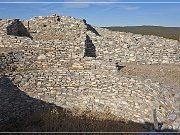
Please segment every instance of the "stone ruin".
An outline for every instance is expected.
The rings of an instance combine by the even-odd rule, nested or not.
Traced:
[[[27,98],[23,98],[26,102],[22,104],[21,100],[16,104],[12,104],[11,99],[8,92],[3,89],[8,83],[7,78],[21,91],[26,95],[35,99],[38,103],[41,101],[54,104],[68,109],[77,108],[82,110],[101,111],[109,111],[113,114],[122,118],[136,122],[141,123],[149,122],[153,123],[153,109],[155,108],[157,112],[157,120],[163,123],[163,128],[167,128],[180,129],[179,105],[176,101],[180,94],[178,91],[175,95],[171,94],[172,89],[152,80],[142,78],[135,76],[128,76],[117,73],[121,68],[118,63],[127,63],[159,65],[162,64],[180,64],[180,42],[173,40],[155,36],[143,36],[139,34],[135,34],[122,32],[115,32],[102,28],[100,28],[87,24],[85,20],[80,20],[72,17],[53,15],[44,17],[40,16],[29,20],[8,20],[10,19],[0,20],[0,73],[1,77],[0,82],[0,123],[21,115],[23,111],[26,112],[34,108],[40,108]],[[11,95],[17,96],[16,93]],[[7,75],[6,79],[2,79]],[[43,106],[44,104],[39,104]]]

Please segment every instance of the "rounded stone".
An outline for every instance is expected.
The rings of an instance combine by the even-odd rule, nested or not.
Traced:
[[[46,59],[46,56],[44,54],[40,54],[42,55],[39,55],[37,59],[40,60]]]
[[[176,118],[176,114],[170,114],[168,117],[168,119],[174,121]]]

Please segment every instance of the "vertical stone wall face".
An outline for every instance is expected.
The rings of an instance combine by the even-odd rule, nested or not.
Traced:
[[[150,80],[132,76],[121,75],[117,70],[114,62],[133,62],[139,64],[179,64],[179,52],[180,42],[153,36],[134,35],[129,33],[115,32],[100,28],[92,27],[83,20],[79,20],[71,17],[53,15],[45,17],[37,17],[28,21],[22,21],[23,26],[27,29],[32,38],[9,35],[7,35],[6,27],[14,21],[8,20],[0,20],[0,49],[0,75],[7,75],[19,89],[31,97],[36,99],[55,104],[62,107],[69,108],[78,108],[84,110],[110,111],[114,115],[122,117],[128,120],[132,120],[136,122],[152,122],[152,112],[153,108],[157,108],[157,114],[158,120],[169,124],[177,121],[176,119],[170,120],[169,116],[173,115],[177,116],[173,112],[177,109],[174,102],[174,98],[171,94],[171,89]],[[5,118],[2,112],[0,118],[3,122]],[[0,106],[0,111],[4,107]]]
[[[141,64],[179,64],[180,58],[179,60],[180,55],[179,50],[180,52],[180,43],[177,41],[163,38],[155,36],[144,36],[136,34],[127,33],[121,32],[114,32],[106,29],[100,28],[96,28],[97,32],[102,36],[99,36],[90,31],[86,32],[91,38],[97,49],[97,58],[102,59],[111,59],[119,61],[126,63],[127,62],[131,62]]]

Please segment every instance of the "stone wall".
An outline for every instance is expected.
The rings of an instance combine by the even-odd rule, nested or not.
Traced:
[[[1,31],[0,36],[0,76],[7,75],[15,85],[29,96],[39,100],[55,104],[62,107],[69,108],[78,108],[84,110],[110,111],[114,115],[138,122],[152,122],[152,111],[155,107],[157,111],[158,120],[164,122],[164,127],[174,126],[174,128],[179,128],[177,124],[177,105],[174,101],[174,97],[171,93],[172,89],[162,85],[149,79],[145,79],[133,76],[126,76],[121,74],[117,69],[116,62],[134,62],[140,64],[179,64],[179,52],[180,42],[153,36],[134,35],[129,33],[113,32],[105,29],[93,27],[84,20],[80,20],[70,17],[53,15],[46,17],[36,17],[28,21],[22,21],[23,26],[27,28],[32,38],[8,35],[6,29],[14,21],[10,20],[0,20],[0,27]],[[0,115],[2,122],[5,117],[2,111]],[[4,103],[0,108],[1,111],[5,107]],[[6,104],[8,104],[8,98]]]
[[[116,32],[101,28],[96,28],[96,30],[99,35],[98,35],[91,31],[87,31],[87,33],[95,45],[96,46],[97,54],[97,59],[107,59],[105,60],[111,59],[119,61],[124,63],[129,62],[131,62],[141,64],[179,64],[180,62],[180,43],[177,41],[155,36],[144,36],[136,34],[121,32]]]
[[[60,40],[64,40],[69,41],[78,42],[78,39],[81,39],[82,31],[82,30],[86,28],[86,25],[85,25],[83,20],[79,20],[72,17],[65,16],[51,15],[53,16],[41,17],[43,16],[36,17],[28,21],[22,21],[22,22],[29,30],[33,39],[38,40],[56,40],[54,39]]]

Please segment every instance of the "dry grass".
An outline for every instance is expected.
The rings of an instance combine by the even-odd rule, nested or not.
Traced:
[[[32,114],[28,116],[24,116],[24,117],[3,126],[0,126],[1,131],[12,131],[23,132],[21,131],[28,132],[26,131],[34,132],[32,131],[41,132],[134,132],[147,131],[143,128],[143,124],[136,123],[130,122],[126,122],[122,119],[115,116],[109,113],[105,113],[86,111],[80,112],[82,111],[76,111],[78,110],[72,112],[61,108],[61,109],[46,110],[38,112],[32,113]]]

